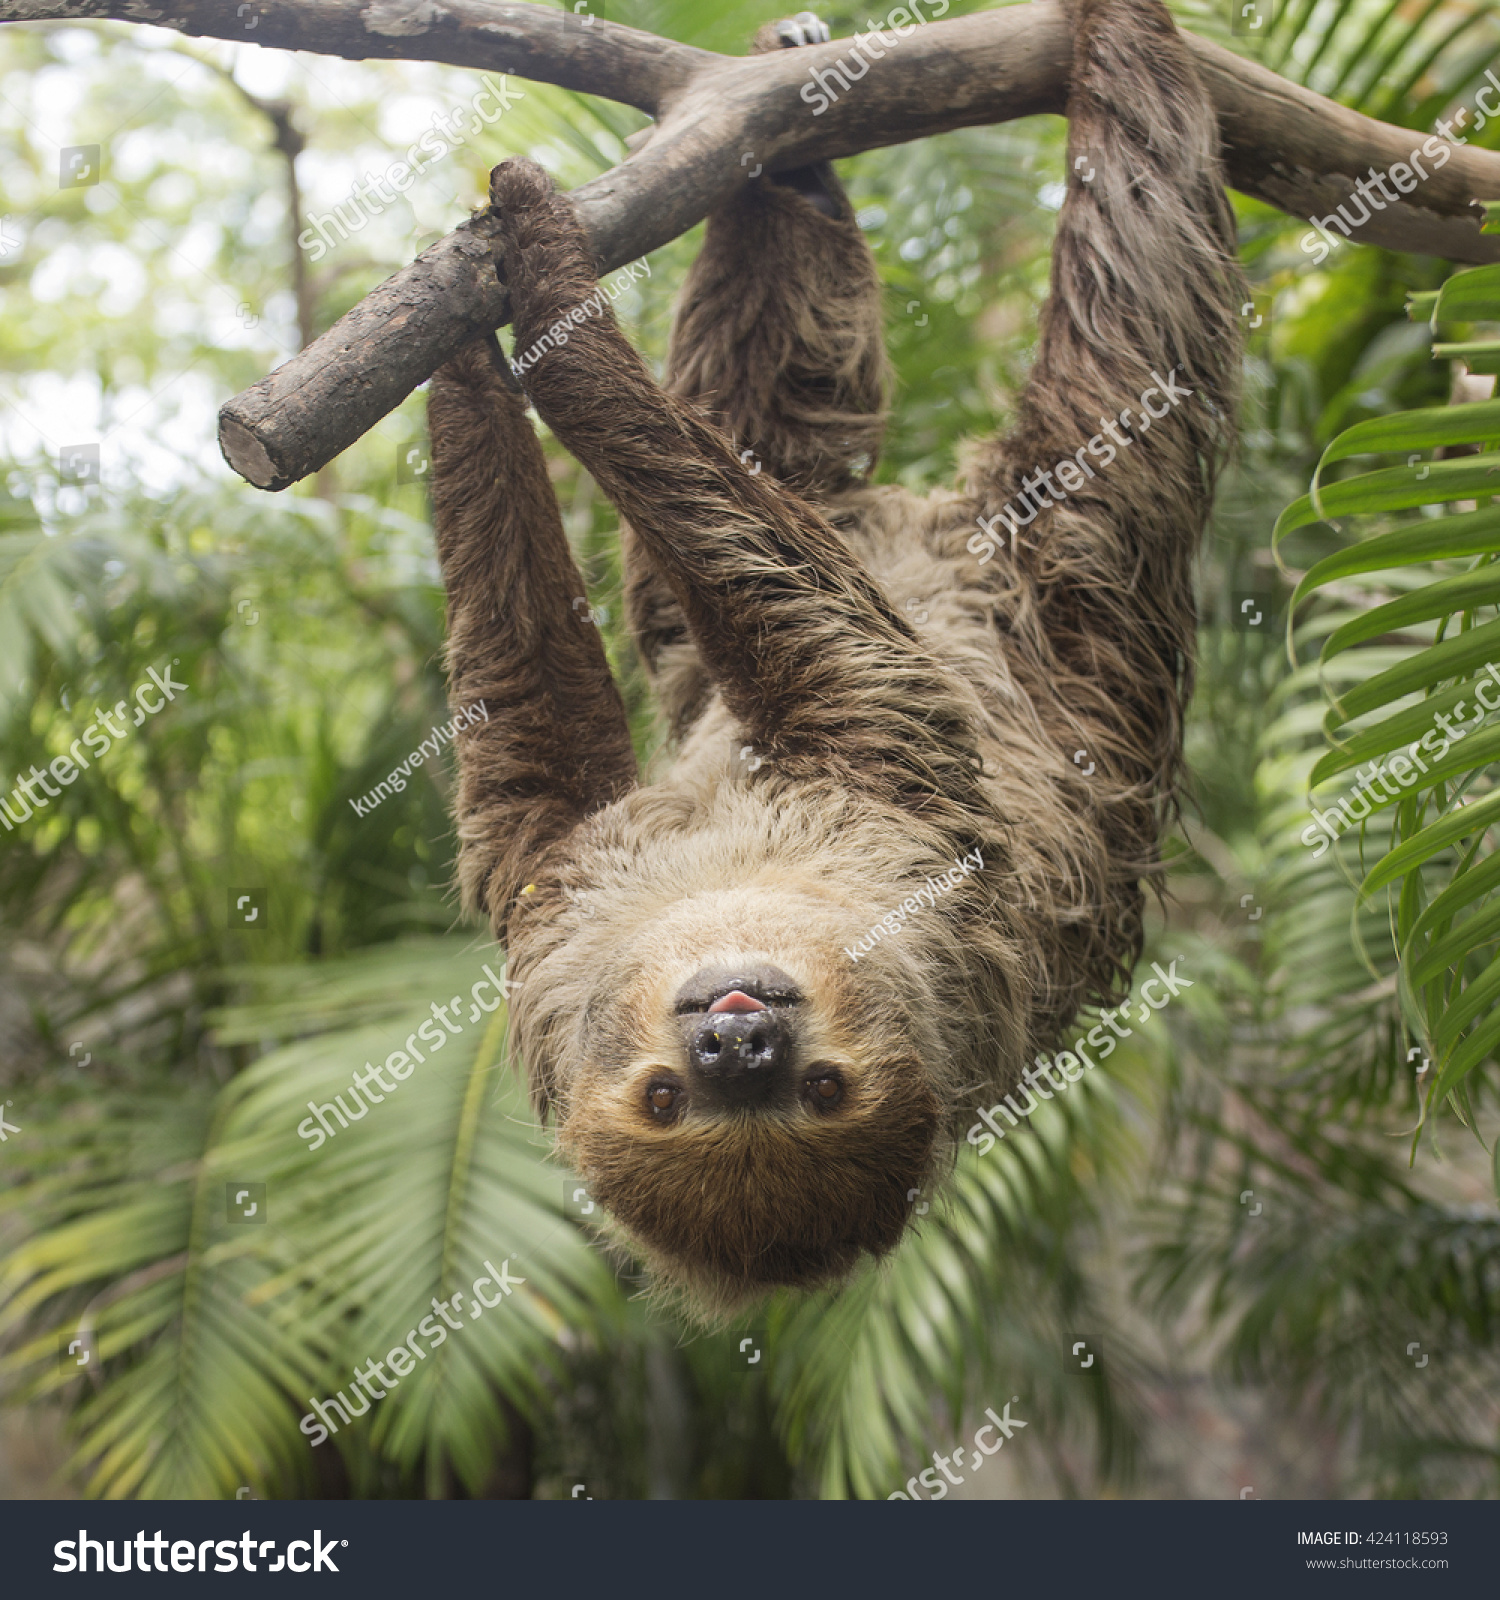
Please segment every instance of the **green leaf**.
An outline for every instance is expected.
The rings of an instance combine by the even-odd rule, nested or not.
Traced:
[[[1461,702],[1473,702],[1475,685],[1483,679],[1466,679],[1421,700],[1403,711],[1350,735],[1341,727],[1328,729],[1329,737],[1338,739],[1337,746],[1319,758],[1308,775],[1307,788],[1314,790],[1340,772],[1358,765],[1370,757],[1411,746],[1432,730],[1441,730],[1436,718],[1451,711]],[[1420,786],[1427,787],[1433,779],[1426,778]]]
[[[1366,899],[1460,840],[1480,833],[1500,818],[1500,792],[1474,805],[1459,805],[1451,812],[1393,849],[1366,875],[1359,889],[1360,900]]]
[[[1488,1056],[1500,1040],[1500,1013],[1490,1013],[1489,1020],[1463,1040],[1443,1064],[1430,1093],[1433,1101],[1439,1102],[1458,1087],[1466,1076]],[[1500,961],[1485,976],[1481,1001],[1490,1005],[1500,991]],[[1456,1030],[1449,1030],[1444,1034],[1450,1044],[1455,1041]],[[1464,1021],[1470,1020],[1478,1013],[1477,1009],[1465,1013]]]
[[[1279,517],[1273,535],[1273,543],[1303,527],[1340,516],[1374,513],[1477,498],[1500,494],[1500,454],[1490,453],[1456,460],[1388,468],[1344,479],[1321,487],[1318,493],[1300,498]],[[1423,447],[1413,442],[1388,446],[1415,454]]]
[[[1500,899],[1485,909],[1453,927],[1448,934],[1432,943],[1418,961],[1411,963],[1408,955],[1408,978],[1412,986],[1418,988],[1439,977],[1450,968],[1458,966],[1470,952],[1491,939],[1500,936]],[[1500,855],[1490,858],[1493,864],[1500,867]]]
[[[1500,659],[1500,618],[1421,650],[1408,659],[1371,677],[1368,681],[1333,698],[1333,710],[1329,713],[1330,727],[1351,720],[1381,706]]]
[[[1319,462],[1318,475],[1331,463],[1361,455],[1418,451],[1444,446],[1475,443],[1500,437],[1500,399],[1457,406],[1434,407],[1370,419],[1341,433],[1325,450]]]
[[[1453,917],[1466,905],[1500,887],[1500,852],[1496,852],[1455,873],[1451,881],[1430,903],[1410,929],[1403,957],[1409,961],[1416,942]],[[1426,974],[1421,981],[1425,982],[1433,974]]]
[[[1419,590],[1375,607],[1335,629],[1323,646],[1320,657],[1326,661],[1353,645],[1406,629],[1419,622],[1442,618],[1500,602],[1500,565],[1486,563],[1467,573],[1432,583]]]
[[[1430,561],[1488,554],[1500,549],[1500,506],[1410,524],[1358,542],[1317,561],[1297,584],[1290,603],[1293,610],[1314,590],[1341,579],[1365,573],[1420,564]]]

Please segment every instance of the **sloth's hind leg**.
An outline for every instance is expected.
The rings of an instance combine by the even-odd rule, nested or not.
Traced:
[[[669,349],[665,388],[709,418],[729,436],[746,476],[766,474],[814,501],[853,487],[874,469],[886,420],[887,372],[881,325],[881,289],[873,258],[831,164],[821,163],[785,172],[757,175],[709,217],[703,246],[680,293]],[[628,524],[622,530],[628,613],[636,642],[673,729],[681,734],[702,707],[710,685],[670,586]],[[809,13],[762,28],[753,48],[762,51],[827,40],[827,28]]]
[[[1028,706],[1041,760],[1029,781],[1051,820],[1037,829],[1035,898],[1055,920],[1056,948],[1049,961],[1062,1015],[1081,973],[1096,995],[1127,981],[1141,943],[1141,878],[1156,869],[1159,833],[1178,781],[1195,638],[1194,564],[1218,471],[1232,448],[1241,362],[1243,289],[1220,165],[1218,123],[1188,51],[1159,0],[1074,0],[1075,46],[1069,105],[1069,190],[1060,214],[1038,352],[1013,433],[987,446],[977,460],[967,513],[976,535],[983,516],[999,547],[976,581],[990,589],[1009,677]]]

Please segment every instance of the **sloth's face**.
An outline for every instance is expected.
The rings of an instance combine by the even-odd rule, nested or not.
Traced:
[[[865,1252],[882,1253],[899,1239],[930,1165],[939,1119],[936,1099],[912,1050],[912,1030],[890,968],[855,966],[835,937],[845,924],[822,897],[730,891],[684,902],[645,929],[629,966],[603,978],[588,1009],[584,1059],[573,1074],[560,1139],[599,1199],[644,1250],[660,1277],[687,1288],[702,1303],[724,1309],[779,1284],[810,1286],[839,1277]]]

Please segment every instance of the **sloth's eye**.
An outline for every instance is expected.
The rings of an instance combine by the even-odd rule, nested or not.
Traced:
[[[646,1092],[647,1105],[653,1117],[660,1122],[669,1122],[674,1120],[681,1090],[674,1085],[667,1083],[655,1083]]]
[[[818,1109],[827,1109],[837,1105],[843,1099],[844,1089],[841,1079],[832,1073],[808,1079],[806,1086],[809,1099]]]

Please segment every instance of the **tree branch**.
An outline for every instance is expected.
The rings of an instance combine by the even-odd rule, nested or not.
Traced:
[[[801,91],[852,49],[851,40],[746,58],[723,57],[599,19],[588,22],[550,6],[477,0],[259,0],[243,17],[237,0],[174,0],[170,16],[141,0],[0,0],[0,21],[107,17],[156,22],[189,33],[362,59],[426,59],[540,80],[635,105],[658,119],[647,140],[625,163],[571,195],[604,272],[656,249],[693,225],[744,181],[753,162],[773,172],[964,127],[1063,111],[1072,36],[1058,0],[1044,0],[922,25],[905,37],[883,36],[886,54],[817,115]],[[508,321],[507,299],[495,276],[487,224],[478,218],[460,227],[382,285],[311,346],[222,408],[220,437],[226,460],[254,484],[276,490],[317,469],[367,431],[469,339]],[[1211,43],[1187,36],[1218,116],[1231,186],[1294,215],[1323,217],[1352,194],[1354,179],[1408,160],[1426,136],[1365,118]],[[1481,235],[1474,200],[1500,198],[1500,154],[1455,144],[1442,170],[1430,170],[1413,197],[1388,204],[1354,235],[1364,241],[1466,262],[1500,261],[1500,239]]]
[[[248,0],[176,0],[158,7],[149,0],[0,0],[0,22],[106,19],[157,25],[185,34],[360,60],[389,59],[434,61],[483,71],[511,73],[633,105],[652,114],[702,66],[724,59],[710,52],[597,19],[587,27],[571,27],[562,10],[547,5],[476,0]]]

